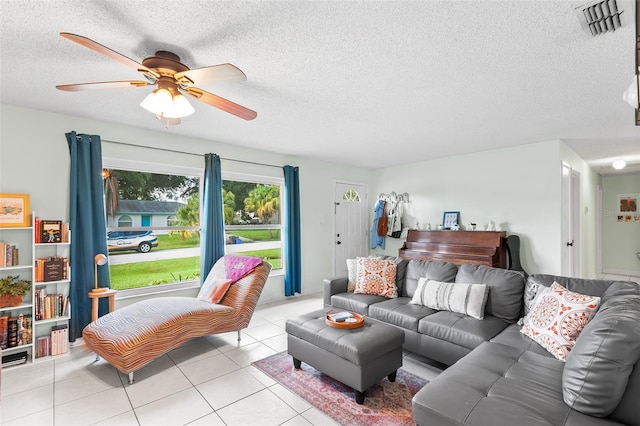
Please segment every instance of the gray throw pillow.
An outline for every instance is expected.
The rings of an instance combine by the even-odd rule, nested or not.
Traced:
[[[627,386],[633,367],[640,358],[640,296],[615,296],[604,302],[597,313],[587,324],[582,331],[568,357],[563,371],[562,382],[563,399],[568,406],[585,414],[597,417],[605,417],[612,413],[618,405]]]

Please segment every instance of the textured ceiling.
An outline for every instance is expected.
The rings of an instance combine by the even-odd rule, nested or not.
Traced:
[[[634,27],[632,23],[613,33],[592,37],[583,32],[573,10],[581,1],[423,1],[419,2],[343,1],[6,1],[0,2],[1,103],[5,103],[134,125],[139,127],[293,155],[375,168],[561,138],[602,173],[607,173],[610,159],[622,157],[632,164],[627,170],[640,170],[640,128],[634,125],[634,111],[622,101],[622,94],[629,85],[634,71]],[[61,31],[83,35],[139,62],[161,49],[177,53],[190,68],[230,62],[246,72],[246,83],[206,83],[198,86],[259,112],[257,118],[249,123],[190,98],[197,112],[169,131],[138,104],[152,88],[120,89],[72,93],[57,91],[54,85],[95,81],[140,79],[138,72],[58,36]]]

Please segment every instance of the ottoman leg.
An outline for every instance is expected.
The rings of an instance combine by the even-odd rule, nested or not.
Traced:
[[[356,403],[361,405],[362,404],[364,403],[365,397],[365,393],[364,391],[362,392],[354,389],[355,399]]]
[[[397,373],[397,370],[392,373],[388,375],[388,380],[391,382],[395,382]]]
[[[295,369],[300,369],[301,367],[301,360],[295,359],[297,358],[292,357],[293,359],[293,364]]]

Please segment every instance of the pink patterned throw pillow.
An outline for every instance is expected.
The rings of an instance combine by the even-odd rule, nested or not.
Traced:
[[[581,331],[597,310],[601,299],[597,297],[572,292],[555,282],[548,291],[542,294],[536,299],[535,303],[526,319],[521,332],[535,341],[557,358],[562,361],[566,360]]]
[[[233,254],[228,254],[224,256],[225,262],[225,269],[226,277],[234,282],[237,281],[249,273],[256,267],[262,263],[262,259],[257,257]]]
[[[396,266],[395,261],[375,258],[357,258],[357,275],[354,293],[378,295],[390,298],[398,297],[396,283]]]

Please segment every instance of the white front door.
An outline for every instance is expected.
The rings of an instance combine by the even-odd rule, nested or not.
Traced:
[[[581,275],[580,266],[580,219],[579,210],[580,200],[579,196],[580,192],[579,188],[580,180],[579,173],[571,168],[571,166],[563,162],[562,167],[562,263],[562,275],[567,276],[578,277]]]
[[[368,230],[367,200],[366,185],[356,184],[336,182],[334,193],[334,254],[334,277],[347,277],[346,260],[358,256],[366,256],[368,252]]]

